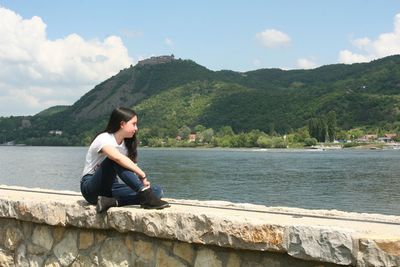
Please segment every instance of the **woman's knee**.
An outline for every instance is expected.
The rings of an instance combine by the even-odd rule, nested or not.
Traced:
[[[158,198],[162,198],[164,195],[164,193],[162,187],[158,185],[151,185],[151,188],[153,192]]]

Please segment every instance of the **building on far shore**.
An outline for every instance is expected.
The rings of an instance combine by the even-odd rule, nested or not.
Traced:
[[[393,139],[397,137],[397,134],[392,134],[388,133],[386,134],[382,137],[380,137],[379,136],[378,141],[387,143],[394,142],[394,140]]]
[[[360,138],[356,139],[357,142],[370,142],[376,140],[378,137],[378,135],[374,134],[369,134],[365,135]]]
[[[195,133],[191,133],[189,136],[189,142],[195,142],[196,140],[196,134]]]
[[[59,135],[59,136],[63,134],[64,133],[60,130],[50,130],[49,133],[51,135]]]
[[[382,137],[378,137],[378,135],[374,134],[369,134],[365,135],[360,138],[356,139],[357,142],[364,142],[364,143],[377,141],[379,142],[383,142],[387,143],[390,142],[394,142],[394,138],[397,137],[397,134],[387,133]]]
[[[189,142],[195,142],[197,137],[197,134],[196,133],[193,133],[189,134],[189,135],[186,140]],[[183,136],[177,135],[175,139],[175,140],[180,141],[185,140],[181,137]],[[200,142],[203,140],[199,140]]]

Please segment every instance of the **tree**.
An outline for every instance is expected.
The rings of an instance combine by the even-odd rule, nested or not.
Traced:
[[[206,130],[206,128],[202,125],[198,124],[200,125],[196,125],[194,128],[194,130],[196,133],[200,133]]]
[[[221,136],[223,137],[219,137],[215,139],[216,143],[216,146],[223,147],[232,147],[231,136]]]
[[[151,130],[148,128],[141,128],[138,132],[138,138],[142,145],[148,145],[148,140],[152,137],[151,134]],[[89,142],[88,144],[90,144]]]
[[[316,138],[318,135],[318,119],[316,118],[311,118],[310,120],[309,118],[308,125],[308,131],[310,136]]]
[[[179,129],[178,134],[183,140],[185,140],[189,139],[189,135],[191,134],[191,130],[188,126],[184,125],[186,126],[183,126]]]
[[[273,137],[272,139],[272,143],[274,148],[285,148],[287,147],[287,143],[285,141],[282,137]]]
[[[336,137],[337,125],[336,115],[335,111],[330,111],[327,115],[326,123],[327,125],[327,132],[330,143],[334,141]]]
[[[275,130],[275,123],[271,122],[273,123],[269,123],[268,126],[268,134],[272,136],[276,135],[277,134]]]
[[[219,129],[221,130],[219,130],[217,135],[221,137],[224,136],[233,136],[234,134],[233,130],[231,126],[224,126]]]
[[[304,140],[305,146],[313,146],[317,144],[317,139],[313,138],[307,138]]]
[[[356,129],[352,129],[348,131],[348,133],[350,136],[351,140],[353,140],[361,137],[365,134],[364,131],[358,128],[354,128]]]
[[[339,140],[346,140],[350,137],[349,136],[347,132],[343,130],[340,130],[336,132],[336,138]]]
[[[211,143],[212,139],[214,135],[214,130],[211,128],[205,130],[201,133],[203,140],[203,142],[206,143]]]
[[[257,141],[258,146],[262,148],[272,148],[273,142],[272,144],[272,139],[265,135],[266,136],[260,136]]]
[[[250,147],[254,147],[258,146],[257,141],[260,136],[265,135],[265,133],[264,133],[259,130],[253,130],[246,134],[247,138],[247,146]]]
[[[311,118],[309,121],[308,125],[309,129],[309,135],[314,138],[316,138],[318,142],[325,142],[328,136],[327,125],[324,119],[320,118]]]
[[[305,139],[310,137],[309,130],[308,132],[307,127],[303,127],[299,129],[297,129],[294,133],[293,142],[298,143],[304,142]]]

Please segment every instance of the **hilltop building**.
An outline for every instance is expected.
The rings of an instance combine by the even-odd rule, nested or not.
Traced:
[[[173,54],[171,55],[165,55],[161,56],[151,57],[147,59],[142,60],[137,63],[139,66],[146,65],[153,65],[165,63],[171,62],[175,60],[175,58]]]

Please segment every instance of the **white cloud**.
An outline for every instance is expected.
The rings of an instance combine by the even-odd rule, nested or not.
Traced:
[[[352,41],[352,44],[358,49],[364,49],[368,47],[371,43],[371,42],[369,38],[358,38],[360,39],[356,39]]]
[[[111,36],[101,40],[85,40],[80,36],[73,33],[61,39],[53,40],[48,39],[46,33],[46,25],[41,18],[36,16],[29,19],[24,19],[13,11],[0,6],[0,116],[34,114],[50,106],[58,104],[71,104],[96,84],[112,76],[120,70],[129,66],[133,60],[129,57],[127,49],[120,38],[116,36]]]
[[[367,62],[371,60],[371,58],[367,55],[357,54],[352,52],[348,50],[341,50],[339,54],[339,61],[342,63],[349,64],[363,62]]]
[[[297,66],[302,69],[309,69],[316,68],[318,65],[312,60],[304,58],[301,58],[297,60]]]
[[[400,13],[395,16],[394,21],[394,28],[392,32],[380,34],[377,39],[371,40],[365,37],[357,39],[352,41],[352,43],[359,52],[353,52],[347,49],[339,52],[339,60],[340,62],[348,64],[360,62],[366,62],[375,59],[396,54],[400,54]]]
[[[262,32],[257,33],[256,36],[256,40],[260,42],[260,44],[268,48],[272,48],[276,47],[285,46],[289,45],[291,41],[290,37],[285,33],[274,29],[267,29]]]
[[[167,46],[173,46],[174,43],[173,42],[171,38],[165,38],[165,40],[164,41]]]

